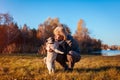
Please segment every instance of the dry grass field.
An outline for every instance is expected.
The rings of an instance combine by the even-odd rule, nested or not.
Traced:
[[[63,71],[61,66],[57,63],[56,64],[56,70],[55,74],[53,74],[49,75],[46,66],[43,62],[43,56],[42,56],[35,54],[20,54],[16,55],[0,55],[0,80],[120,80],[120,56],[107,56],[89,55],[82,55],[82,59],[77,63],[75,65],[73,72],[65,72]]]

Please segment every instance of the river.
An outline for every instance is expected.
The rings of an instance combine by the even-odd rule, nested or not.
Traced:
[[[103,50],[99,51],[92,52],[97,54],[98,53],[100,53],[104,56],[113,56],[120,55],[120,50]]]
[[[120,50],[102,50],[101,53],[103,56],[113,56],[120,55]]]

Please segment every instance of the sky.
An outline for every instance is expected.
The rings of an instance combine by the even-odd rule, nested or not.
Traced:
[[[87,28],[88,28],[91,37],[102,40],[102,43],[110,45],[120,45],[120,35],[119,37],[120,31],[120,1],[118,0],[0,0],[0,13],[9,13],[12,17],[13,15],[14,21],[20,26],[24,26],[22,25],[27,24],[31,29],[33,28],[37,29],[39,24],[42,24],[48,17],[55,18],[59,18],[60,22],[68,25],[73,35],[75,33],[78,21],[82,18],[85,22]]]

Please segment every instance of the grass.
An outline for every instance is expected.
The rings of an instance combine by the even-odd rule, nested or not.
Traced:
[[[42,56],[35,54],[19,54],[17,55],[0,55],[0,80],[120,80],[120,56],[103,56],[87,55],[83,55],[82,58],[79,62],[75,64],[74,71],[72,72],[63,72],[62,68],[57,62],[56,65],[56,73],[54,74],[49,75],[46,66],[43,62],[43,56]]]

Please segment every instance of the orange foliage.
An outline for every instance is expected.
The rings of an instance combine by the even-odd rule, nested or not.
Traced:
[[[6,15],[2,14],[2,16],[0,13],[0,16],[5,17],[4,21],[3,22],[1,18],[0,21],[0,53],[19,53],[20,52],[24,53],[28,52],[28,53],[32,52],[36,52],[38,51],[43,54],[45,53],[45,46],[44,44],[46,40],[48,37],[52,37],[54,36],[53,34],[53,30],[59,25],[61,25],[66,29],[67,33],[71,34],[71,32],[68,26],[64,24],[62,24],[60,23],[58,18],[48,18],[44,23],[39,25],[37,31],[36,29],[32,29],[28,28],[29,27],[25,24],[21,29],[19,29],[17,24],[16,24],[11,20],[13,20],[11,16],[8,14],[4,14]],[[84,20],[81,19],[78,23],[77,29],[76,33],[72,36],[78,41],[78,43],[81,49],[81,51],[86,52],[92,51],[95,50],[99,50],[101,46],[101,41],[99,40],[94,39],[89,36],[89,32],[85,25],[85,24]]]
[[[93,52],[91,51],[97,50],[101,50],[101,41],[100,40],[96,40],[96,39],[90,37],[88,29],[86,27],[84,20],[81,19],[78,23],[77,29],[75,34],[72,36],[78,41],[81,51],[81,52],[86,53]]]

